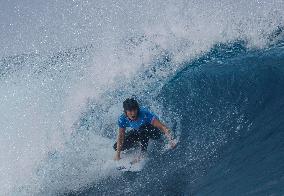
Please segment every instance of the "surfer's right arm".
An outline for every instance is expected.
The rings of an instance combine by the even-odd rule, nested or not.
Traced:
[[[121,150],[123,145],[125,134],[125,128],[119,128],[117,139],[117,147],[116,154],[114,159],[116,160],[120,160],[121,159],[120,156]]]

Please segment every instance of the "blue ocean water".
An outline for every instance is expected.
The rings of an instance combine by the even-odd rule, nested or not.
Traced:
[[[8,2],[3,3],[0,22],[3,29],[0,34],[0,82],[0,110],[0,141],[2,145],[0,152],[0,192],[4,195],[220,195],[284,195],[284,38],[283,33],[284,1],[211,1],[175,1],[145,1],[88,1],[56,2],[50,1]],[[149,149],[149,158],[141,172],[118,172],[112,162],[114,154],[112,146],[116,138],[118,117],[122,110],[122,100],[134,95],[141,104],[151,108],[172,130],[179,142],[176,149],[164,151],[164,142],[152,142]]]
[[[127,173],[118,178],[108,178],[97,184],[93,185],[90,189],[78,195],[98,195],[102,194],[111,195],[137,194],[146,195],[283,195],[284,171],[283,165],[284,159],[283,130],[284,120],[284,74],[283,70],[284,58],[283,47],[281,43],[268,49],[248,52],[240,46],[229,46],[225,47],[216,46],[209,55],[190,64],[165,85],[157,97],[166,109],[172,111],[179,117],[181,133],[178,148],[165,154],[153,153],[150,161],[141,173]]]

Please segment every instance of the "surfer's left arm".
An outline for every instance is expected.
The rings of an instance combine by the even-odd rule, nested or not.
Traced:
[[[155,118],[152,122],[152,125],[162,131],[165,135],[169,141],[170,144],[173,149],[176,145],[176,142],[174,140],[172,136],[169,128],[158,120],[158,119]]]

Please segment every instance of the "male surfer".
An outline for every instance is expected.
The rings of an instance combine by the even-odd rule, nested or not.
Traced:
[[[169,141],[171,148],[175,148],[176,144],[175,140],[171,137],[170,131],[165,125],[161,123],[156,115],[145,108],[140,108],[138,102],[133,98],[127,98],[123,103],[124,113],[119,116],[118,123],[119,128],[117,140],[113,147],[116,151],[114,159],[119,160],[121,159],[120,155],[121,151],[132,148],[135,144],[135,143],[139,142],[141,147],[141,155],[143,156],[147,150],[148,143],[149,139],[159,139],[161,135],[161,132],[163,132]],[[129,132],[125,133],[127,127],[133,128]],[[139,161],[140,157],[135,161]]]

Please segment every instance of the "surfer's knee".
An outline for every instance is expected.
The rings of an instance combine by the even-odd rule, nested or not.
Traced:
[[[149,146],[144,144],[143,146],[141,143],[141,151],[142,153],[146,153],[147,152],[147,148]]]
[[[140,140],[141,151],[144,152],[145,151],[146,153],[147,150],[149,139],[148,137],[145,137]]]

